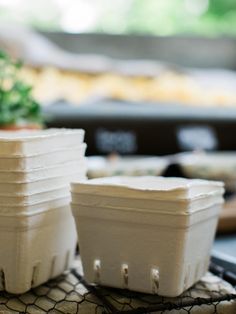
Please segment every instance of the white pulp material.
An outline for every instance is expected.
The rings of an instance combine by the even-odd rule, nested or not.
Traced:
[[[217,182],[171,178],[144,177],[136,178],[118,178],[97,179],[72,184],[72,209],[76,222],[81,255],[85,277],[87,281],[109,286],[162,295],[172,297],[178,296],[202,277],[208,268],[211,248],[214,237],[219,214],[222,205],[223,183]]]
[[[65,197],[57,198],[52,200],[44,201],[39,202],[34,204],[28,205],[10,204],[12,205],[0,205],[0,217],[5,216],[23,216],[21,215],[29,216],[32,214],[39,213],[45,211],[49,211],[59,207],[66,206],[70,203],[71,196],[67,196]]]
[[[11,157],[0,157],[0,171],[4,170],[13,171],[24,171],[31,170],[44,167],[49,167],[58,164],[64,163],[70,161],[75,161],[84,156],[86,148],[86,144],[85,143],[76,147],[70,148],[65,149],[42,154],[33,155],[25,157],[21,156],[21,157],[17,156]]]
[[[181,178],[171,178],[148,176],[141,176],[139,177],[113,177],[94,179],[82,182],[82,181],[72,184],[72,192],[86,193],[100,195],[110,195],[120,197],[126,197],[133,198],[165,200],[187,199],[206,194],[213,191],[217,191],[222,194],[224,190],[224,185],[222,182],[192,179],[192,180]]]
[[[184,200],[168,201],[164,200],[140,199],[133,199],[116,197],[84,194],[82,193],[72,193],[72,200],[73,204],[85,206],[95,206],[101,208],[105,207],[111,209],[122,208],[122,210],[135,211],[142,211],[145,209],[146,212],[161,212],[176,215],[177,209],[179,214],[184,213],[195,212],[193,211],[204,209],[211,206],[215,204],[222,204],[223,202],[222,194],[213,192],[206,196],[201,195],[192,199],[193,200],[188,199]]]
[[[29,215],[22,215],[17,217],[13,216],[1,216],[0,223],[0,280],[0,289],[5,290],[10,293],[20,294],[47,281],[48,280],[59,275],[65,270],[71,267],[74,258],[76,242],[77,238],[73,218],[71,214],[69,206],[67,206]]]
[[[68,185],[65,185],[64,187],[50,191],[48,191],[40,193],[36,193],[29,195],[18,195],[12,194],[14,195],[8,195],[0,194],[0,213],[2,208],[5,206],[7,207],[11,206],[15,207],[30,206],[35,205],[39,203],[51,201],[63,198],[67,198],[70,197],[70,190]]]
[[[87,165],[86,158],[84,157],[76,160],[54,165],[49,167],[42,167],[35,169],[27,171],[8,171],[0,170],[0,182],[11,183],[23,183],[54,178],[60,177],[62,176],[71,175],[77,172],[81,173],[82,177],[86,175],[87,169]]]
[[[0,181],[0,194],[5,194],[3,195],[10,196],[14,195],[16,196],[29,195],[50,191],[55,190],[55,188],[62,188],[66,186],[67,184],[68,188],[71,181],[78,180],[86,179],[86,175],[84,173],[84,175],[79,172],[74,172],[74,174],[70,175],[51,178],[49,178],[42,180],[32,181],[24,183],[1,183]]]
[[[24,156],[47,153],[58,150],[58,147],[68,148],[80,145],[84,139],[84,130],[80,129],[55,129],[51,129],[41,130],[35,130],[26,131],[28,130],[16,131],[0,131],[0,156],[8,156],[12,157],[13,155],[18,156]]]

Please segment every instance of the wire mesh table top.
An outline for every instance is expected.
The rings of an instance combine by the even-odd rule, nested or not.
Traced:
[[[83,314],[124,313],[128,314],[153,313],[166,313],[174,314],[181,313],[199,314],[201,313],[236,314],[236,292],[234,287],[219,277],[209,273],[193,287],[177,298],[169,298],[139,293],[123,290],[89,285],[83,278],[82,268],[80,259],[76,259],[75,267],[70,271],[22,295],[13,295],[6,292],[0,292],[0,313],[34,313],[38,314],[45,313],[63,313],[72,314],[76,313]]]

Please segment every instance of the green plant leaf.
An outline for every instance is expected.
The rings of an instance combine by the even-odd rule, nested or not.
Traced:
[[[0,50],[0,126],[10,124],[16,124],[23,121],[26,122],[32,122],[42,124],[43,120],[41,108],[40,104],[36,102],[32,96],[32,87],[24,82],[18,78],[18,71],[22,66],[22,62],[18,60],[14,60],[9,57],[4,51]]]

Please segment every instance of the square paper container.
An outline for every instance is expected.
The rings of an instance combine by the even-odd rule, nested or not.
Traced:
[[[154,189],[146,190],[142,187],[139,191],[137,184],[136,189],[125,186],[118,187],[116,192],[116,179],[113,178],[109,187],[109,180],[99,186],[98,178],[93,184],[86,183],[72,184],[72,210],[76,222],[85,277],[87,281],[109,286],[149,293],[157,293],[164,296],[174,297],[179,295],[201,278],[208,269],[210,252],[214,236],[222,201],[222,185],[217,183],[212,185],[208,182],[191,180],[179,181],[180,188],[172,188],[156,195]],[[217,190],[219,199],[208,201],[204,204],[209,207],[196,207],[191,211],[178,205],[178,201],[185,201],[191,203],[191,198],[203,197],[205,192],[206,199],[211,190]],[[168,195],[171,191],[176,198],[176,202],[172,202],[173,207],[166,211],[158,210],[158,197],[162,197],[168,201]],[[126,207],[118,207],[117,198],[124,196],[131,198]],[[91,204],[90,198],[91,194],[104,195],[104,201],[98,198],[97,203]],[[75,203],[77,194],[88,194],[87,203],[85,196],[80,205]],[[109,204],[105,202],[105,193],[113,194],[114,198],[110,197]],[[156,209],[149,207],[149,200],[151,205],[156,196]],[[186,185],[191,181],[191,186]],[[183,182],[187,182],[184,187]],[[140,201],[140,206],[136,208]]]
[[[73,219],[69,206],[65,206],[40,213],[17,216],[0,216],[0,252],[1,288],[11,293],[18,294],[28,291],[30,288],[35,287],[60,274],[71,266],[74,256],[77,237]]]
[[[40,154],[46,153],[58,150],[62,147],[65,149],[76,146],[82,144],[84,137],[84,130],[80,129],[56,129],[53,128],[44,130],[16,131],[13,132],[9,131],[0,131],[0,156],[16,156]]]

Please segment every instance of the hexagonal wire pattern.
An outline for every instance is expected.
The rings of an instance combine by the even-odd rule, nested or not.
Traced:
[[[177,298],[169,298],[133,292],[124,290],[101,287],[90,285],[85,282],[82,276],[82,267],[79,258],[71,271],[60,276],[22,295],[14,295],[4,292],[0,292],[0,313],[27,313],[31,314],[52,313],[63,313],[72,314],[76,313],[83,314],[124,313],[128,314],[155,313],[169,313],[173,314],[182,313],[187,313],[194,314],[205,313],[231,314],[236,313],[236,292],[232,285],[231,285],[219,277],[209,273],[193,287]]]

